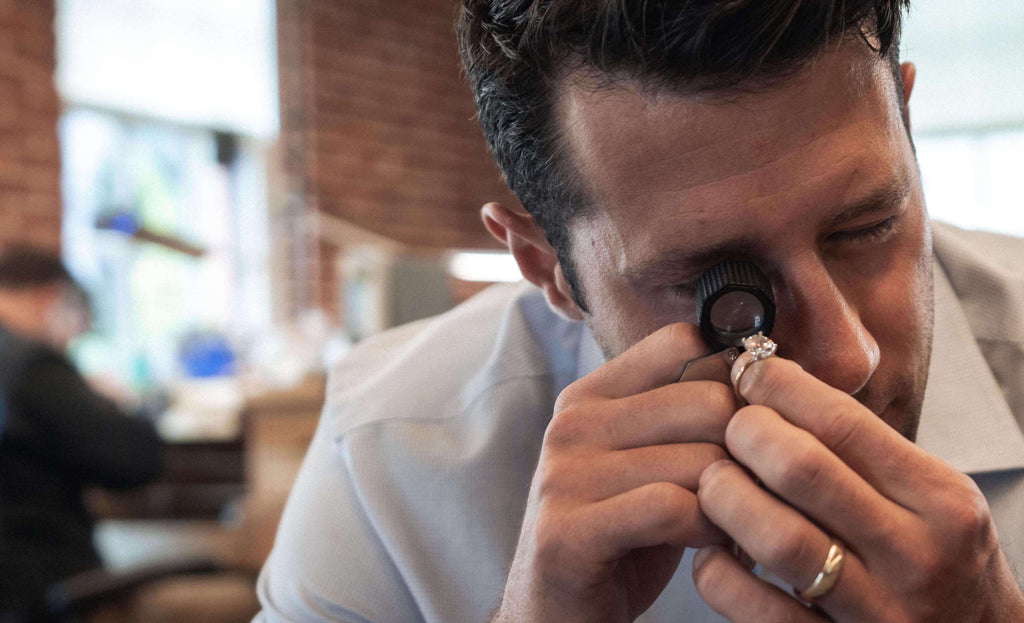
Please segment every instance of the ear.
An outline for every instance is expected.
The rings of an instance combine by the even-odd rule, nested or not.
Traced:
[[[570,320],[583,320],[583,314],[572,298],[571,291],[559,263],[555,249],[548,242],[543,231],[530,215],[511,210],[498,203],[487,203],[481,210],[481,217],[490,234],[509,249],[526,279],[542,290],[550,307],[557,313]]]
[[[909,102],[915,82],[916,76],[916,66],[910,62],[903,62],[900,67],[903,86],[903,91],[904,107],[908,128],[910,125],[910,113]]]

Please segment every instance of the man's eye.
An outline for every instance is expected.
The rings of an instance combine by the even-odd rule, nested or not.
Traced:
[[[868,227],[847,231],[836,232],[828,236],[827,240],[834,242],[859,242],[875,240],[884,238],[895,229],[898,221],[898,215],[893,215],[880,222],[874,224]]]

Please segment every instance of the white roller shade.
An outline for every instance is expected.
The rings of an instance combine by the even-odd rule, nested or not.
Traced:
[[[911,102],[912,122],[916,134],[1016,126],[1024,126],[1024,0],[915,0],[912,5],[904,36],[903,57],[918,65],[918,78]]]
[[[278,119],[275,7],[273,0],[59,0],[57,21],[58,55],[57,86],[66,101],[197,125],[208,126],[266,138],[277,133]]]

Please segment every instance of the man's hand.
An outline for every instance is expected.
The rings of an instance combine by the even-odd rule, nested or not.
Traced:
[[[521,535],[496,621],[550,621],[559,623],[633,620],[654,602],[676,570],[685,546],[698,547],[728,541],[699,509],[696,492],[700,475],[708,466],[728,456],[723,448],[726,425],[739,406],[729,385],[713,381],[676,382],[686,362],[706,352],[696,325],[676,324],[661,329],[561,392],[549,425],[531,488]]]
[[[739,391],[751,404],[737,412],[726,429],[726,446],[736,462],[725,459],[709,467],[700,478],[699,497],[702,511],[760,563],[799,590],[807,589],[821,569],[833,536],[847,545],[846,559],[836,585],[815,604],[836,622],[917,622],[984,623],[1024,621],[1024,601],[1000,547],[985,499],[972,480],[908,441],[854,398],[821,382],[790,361],[773,357],[749,365],[740,379]],[[825,620],[790,595],[754,577],[719,546],[699,551],[694,564],[695,585],[710,606],[735,622],[821,621]]]

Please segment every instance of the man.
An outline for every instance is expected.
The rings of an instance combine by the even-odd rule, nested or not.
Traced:
[[[529,215],[493,203],[483,208],[484,224],[511,250],[534,291],[493,291],[438,320],[389,333],[364,347],[337,369],[323,420],[295,488],[260,584],[266,620],[494,621],[1024,621],[1024,601],[1008,560],[1024,561],[1019,509],[1024,501],[1024,408],[1024,363],[1022,243],[935,226],[935,254],[909,129],[914,67],[897,61],[903,1],[544,2],[465,0],[459,27],[463,59],[492,152]],[[747,260],[767,275],[775,295],[777,355],[756,362],[741,354],[728,381],[678,381],[685,363],[708,352],[694,323],[694,281],[722,260]]]
[[[114,403],[93,391],[64,355],[71,340],[89,326],[88,300],[57,257],[34,248],[14,247],[0,253],[0,398],[7,409],[0,433],[0,615],[16,620],[36,620],[46,587],[77,573],[102,566],[92,542],[92,521],[82,503],[82,488],[89,483],[116,488],[140,485],[156,477],[160,464],[160,443],[151,424],[141,419],[125,417]]]

